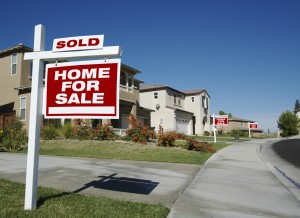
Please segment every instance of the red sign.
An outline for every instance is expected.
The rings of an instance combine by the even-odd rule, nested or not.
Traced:
[[[60,118],[64,117],[71,118],[78,118],[119,119],[119,81],[120,67],[121,63],[119,59],[109,59],[105,61],[87,61],[50,64],[46,64],[46,78],[45,95],[46,97],[45,118]]]
[[[250,123],[249,126],[250,129],[258,129],[258,123]]]
[[[53,52],[66,51],[82,50],[95,49],[103,49],[104,35],[93,35],[89,36],[85,36],[71,37],[55,39],[54,38],[52,50]]]
[[[228,124],[228,117],[226,116],[227,117],[223,116],[225,117],[221,116],[223,117],[214,117],[214,125],[217,126],[227,126]]]

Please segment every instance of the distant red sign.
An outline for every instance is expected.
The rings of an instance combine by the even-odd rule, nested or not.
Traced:
[[[228,117],[226,116],[222,116],[218,117],[214,117],[214,125],[217,126],[227,126],[228,124]]]
[[[258,129],[258,123],[250,123],[249,126],[250,129]]]
[[[46,83],[45,87],[46,93],[46,101],[45,114],[46,118],[83,118],[114,119],[118,119],[119,115],[119,82],[120,66],[121,64],[119,59],[109,59],[105,61],[90,61],[70,62],[46,65]]]

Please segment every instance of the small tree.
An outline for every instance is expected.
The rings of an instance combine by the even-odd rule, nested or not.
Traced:
[[[299,130],[298,129],[299,125],[299,121],[297,116],[293,113],[289,111],[286,111],[281,114],[277,122],[278,124],[278,128],[282,130],[283,131],[281,135],[284,137],[295,135],[299,134]]]

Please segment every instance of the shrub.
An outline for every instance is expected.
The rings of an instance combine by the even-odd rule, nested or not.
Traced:
[[[159,125],[158,138],[157,146],[172,147],[174,147],[175,146],[174,141],[178,139],[182,139],[186,140],[187,138],[185,134],[181,133],[174,132],[170,132],[164,133],[163,128],[161,125]]]
[[[1,138],[2,142],[0,145],[0,150],[6,150],[10,151],[14,150],[18,150],[22,149],[25,144],[27,143],[28,139],[26,130],[23,129],[24,124],[18,119],[17,119],[10,124],[10,125],[3,129],[1,134],[2,136]]]
[[[98,124],[96,128],[97,129],[92,130],[90,136],[91,139],[106,140],[114,140],[116,138],[116,134],[114,132],[112,127],[110,126],[113,124],[109,123],[107,124]]]
[[[204,136],[210,136],[210,132],[208,131],[204,131]]]
[[[92,129],[90,125],[85,123],[83,120],[84,119],[76,119],[75,121],[74,119],[75,134],[77,138],[81,140],[86,139],[90,139],[90,138],[91,131]]]
[[[133,114],[131,114],[128,119],[129,126],[130,126],[126,131],[126,135],[130,137],[131,137],[131,141],[136,142],[142,143],[143,144],[147,144],[147,140],[148,142],[150,138],[155,138],[156,136],[154,131],[150,130],[148,126],[146,126],[142,127],[141,122],[137,120]]]
[[[77,132],[75,127],[73,127],[73,126],[70,122],[66,122],[61,128],[61,131],[63,135],[66,139],[72,139],[76,138],[76,136]]]
[[[55,125],[51,124],[49,124],[47,125],[42,127],[41,130],[41,137],[46,140],[52,140],[57,138],[58,136],[59,138],[60,132],[59,127],[58,129]]]
[[[185,140],[187,141],[187,146],[186,146],[188,150],[192,150],[208,153],[214,153],[217,151],[213,148],[212,144],[205,142],[200,142],[196,140],[192,139]]]

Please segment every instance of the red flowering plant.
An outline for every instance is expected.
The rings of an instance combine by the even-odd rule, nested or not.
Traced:
[[[116,137],[116,135],[113,130],[111,122],[106,124],[98,124],[96,128],[97,129],[93,129],[90,134],[90,139],[107,140],[114,140]]]
[[[138,121],[133,114],[129,114],[131,115],[128,118],[129,127],[126,131],[126,135],[130,137],[131,139],[131,141],[140,143],[145,144],[147,144],[147,140],[148,142],[150,138],[153,138],[153,140],[156,136],[155,132],[149,129],[149,127],[147,126],[142,127],[141,121]]]
[[[179,139],[187,140],[187,136],[185,134],[176,132],[166,132],[165,134],[163,128],[160,124],[159,126],[158,135],[158,139],[157,146],[172,147],[176,146],[175,145],[174,142]]]
[[[196,140],[192,139],[188,139],[186,140],[187,142],[187,148],[188,150],[192,150],[208,153],[215,153],[216,151],[214,147],[213,148],[212,144],[205,142],[200,142]]]

